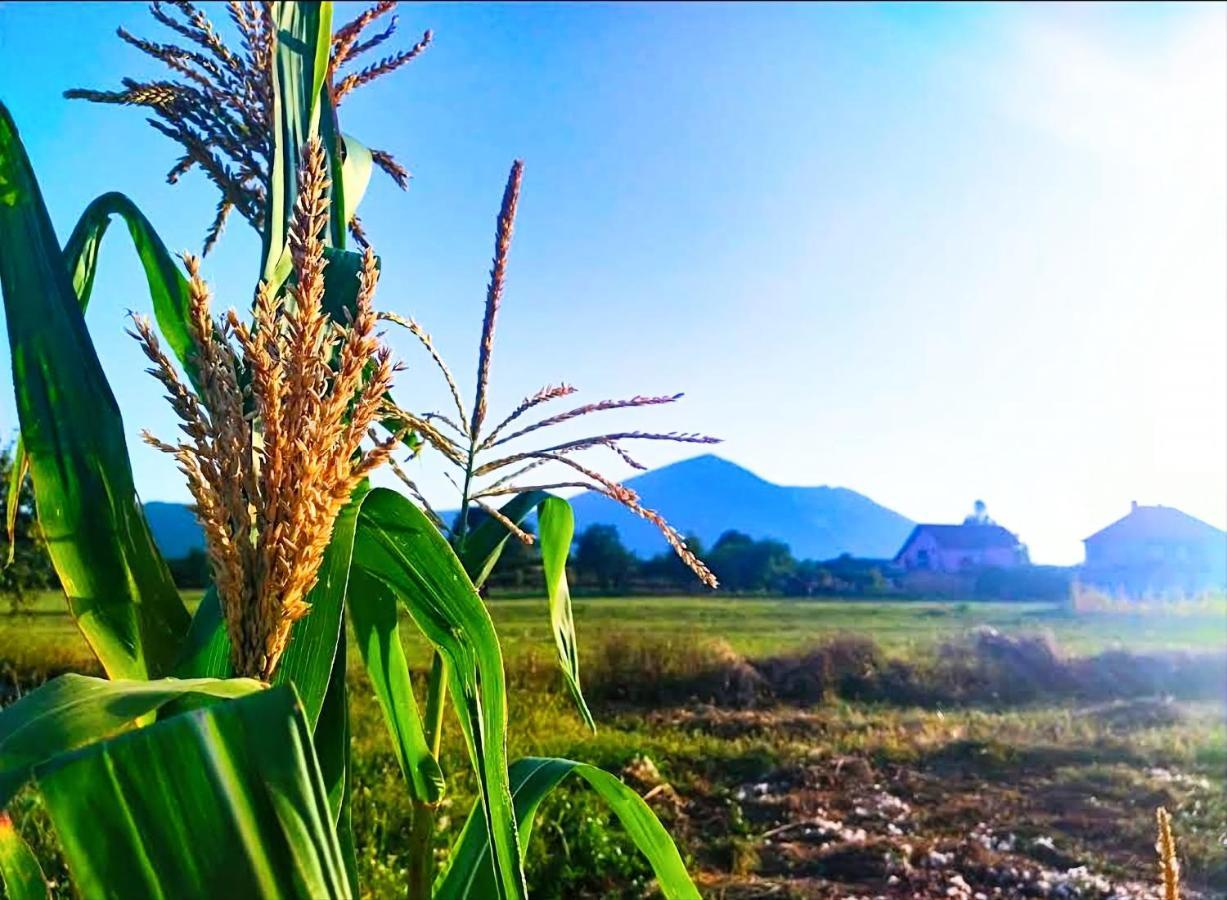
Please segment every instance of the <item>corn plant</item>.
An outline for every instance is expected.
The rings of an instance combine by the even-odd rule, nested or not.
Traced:
[[[243,47],[229,48],[202,11],[189,3],[153,4],[152,15],[187,45],[120,37],[172,68],[172,81],[125,83],[122,92],[72,91],[71,97],[148,107],[154,127],[184,148],[169,178],[200,168],[222,194],[205,242],[206,253],[236,211],[263,237],[252,310],[216,316],[198,259],[175,260],[131,200],[109,193],[90,204],[66,243],[59,244],[15,125],[0,104],[0,272],[22,438],[12,478],[31,477],[41,525],[71,613],[108,677],[62,675],[0,712],[0,810],[27,784],[41,795],[82,896],[254,896],[351,897],[359,894],[350,816],[351,778],[344,622],[347,618],[393,741],[415,811],[409,897],[526,897],[521,855],[542,797],[573,772],[609,803],[670,897],[698,896],[675,846],[645,801],[609,773],[562,758],[507,760],[507,690],[498,637],[478,590],[508,538],[537,507],[550,608],[564,678],[585,716],[564,567],[572,529],[569,504],[517,479],[537,463],[558,462],[662,526],[684,558],[703,571],[669,527],[624,487],[572,459],[573,453],[647,435],[603,435],[586,443],[478,459],[503,442],[609,405],[573,411],[499,439],[499,432],[529,409],[570,390],[535,395],[490,433],[482,434],[492,339],[520,179],[515,167],[500,217],[474,408],[455,440],[441,434],[432,416],[404,411],[393,402],[395,366],[374,330],[378,262],[355,213],[373,166],[403,183],[406,172],[388,155],[341,134],[337,109],[346,94],[418,57],[430,38],[354,72],[345,68],[392,37],[396,24],[373,31],[396,4],[382,0],[333,32],[331,3],[227,4]],[[178,459],[207,539],[213,586],[193,613],[176,591],[137,500],[121,416],[84,320],[101,242],[112,217],[123,218],[144,268],[154,319],[135,318],[132,330],[181,421],[182,437],[146,439]],[[399,448],[433,448],[463,470],[463,513],[449,535],[422,505],[395,491],[370,487],[366,476]],[[442,873],[432,871],[433,810],[446,788],[438,762],[443,706],[450,699],[461,726],[480,794]],[[11,898],[48,896],[38,864],[7,816],[0,812],[0,878]],[[401,610],[434,648],[424,715],[419,711],[398,630]],[[467,511],[474,502],[491,510],[488,520],[470,530]],[[477,478],[512,468],[480,489]],[[345,248],[352,235],[364,252]]]

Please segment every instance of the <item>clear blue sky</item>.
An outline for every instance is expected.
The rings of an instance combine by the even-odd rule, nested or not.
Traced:
[[[1126,512],[1130,500],[1175,505],[1222,527],[1227,520],[1227,5],[844,6],[472,5],[405,7],[401,16],[404,43],[429,26],[437,43],[419,62],[346,102],[343,127],[371,145],[391,149],[416,175],[407,194],[377,180],[363,217],[383,261],[381,305],[420,319],[469,388],[497,203],[510,160],[526,159],[524,191],[495,363],[495,410],[563,378],[589,398],[686,390],[682,405],[606,420],[608,425],[714,432],[727,440],[718,452],[778,483],[847,485],[917,520],[955,521],[981,496],[997,519],[1020,533],[1039,561],[1077,561],[1083,537]],[[0,93],[20,127],[62,239],[92,196],[116,188],[135,198],[172,248],[197,249],[216,197],[197,176],[175,189],[162,182],[175,148],[144,125],[141,112],[62,100],[68,86],[115,87],[120,77],[158,71],[112,35],[116,25],[154,34],[142,4],[0,4]],[[149,307],[132,253],[120,232],[110,236],[88,320],[124,412],[139,487],[145,499],[187,498],[173,465],[135,440],[140,426],[170,435],[174,425],[124,328],[123,310]],[[205,271],[227,305],[250,296],[259,247],[237,216]],[[444,396],[426,360],[396,339],[409,363],[397,394],[407,406],[439,407]],[[450,490],[434,463],[414,465],[433,497],[446,506]],[[5,343],[0,428],[16,430]],[[649,447],[641,455],[655,465],[691,454],[684,448]]]

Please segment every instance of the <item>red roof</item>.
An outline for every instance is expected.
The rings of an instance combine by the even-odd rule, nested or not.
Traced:
[[[1160,506],[1136,506],[1129,514],[1085,539],[1084,542],[1103,540],[1200,542],[1227,539],[1227,533],[1205,522],[1172,507]]]

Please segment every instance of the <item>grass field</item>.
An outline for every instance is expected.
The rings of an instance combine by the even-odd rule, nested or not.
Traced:
[[[676,598],[600,598],[575,601],[585,680],[601,730],[589,736],[557,682],[544,600],[496,599],[489,605],[503,640],[511,686],[512,756],[543,754],[585,759],[616,771],[646,794],[682,845],[708,897],[1152,896],[1154,809],[1158,804],[1173,809],[1188,886],[1206,896],[1227,896],[1227,745],[1221,665],[1227,643],[1227,608],[1214,604],[1176,608],[1165,613],[1073,615],[1044,605]],[[579,787],[566,785],[545,802],[527,862],[535,897],[645,896],[649,873],[596,802]],[[355,820],[364,886],[372,897],[403,897],[403,850],[410,812],[382,722],[354,653]],[[0,618],[0,684],[10,695],[55,671],[90,668],[90,656],[58,597],[46,596],[26,615]],[[443,759],[450,791],[439,837],[440,853],[462,824],[474,787],[452,719]],[[13,815],[59,880],[65,879],[34,794],[17,800]],[[427,649],[416,639],[407,646],[413,666],[422,666]],[[982,625],[1007,637],[986,643]]]

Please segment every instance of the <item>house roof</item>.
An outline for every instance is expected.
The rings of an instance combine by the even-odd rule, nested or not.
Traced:
[[[997,524],[962,524],[958,525],[938,524],[920,524],[915,527],[896,556],[897,560],[917,538],[926,533],[933,537],[939,548],[951,550],[981,550],[998,547],[1012,549],[1019,545],[1018,536]]]
[[[1197,542],[1227,539],[1227,533],[1205,522],[1174,508],[1160,506],[1137,506],[1127,515],[1085,539],[1084,542],[1103,540],[1140,541],[1151,540]]]

